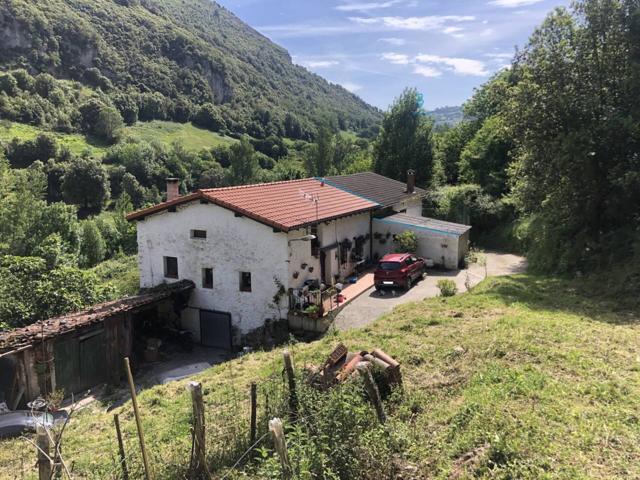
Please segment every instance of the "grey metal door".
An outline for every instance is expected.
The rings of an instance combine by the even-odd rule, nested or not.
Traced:
[[[200,310],[200,320],[201,342],[204,346],[219,348],[227,350],[231,350],[231,316],[229,313],[204,310]]]

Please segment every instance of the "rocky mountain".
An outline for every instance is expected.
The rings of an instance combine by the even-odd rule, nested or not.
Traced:
[[[98,89],[112,99],[120,98],[115,104],[122,112],[123,94],[137,104],[140,119],[161,118],[182,121],[196,116],[202,105],[211,104],[216,108],[204,112],[210,117],[221,117],[220,127],[235,133],[248,133],[256,137],[277,134],[306,139],[312,134],[320,119],[328,119],[344,129],[367,130],[381,119],[380,112],[340,86],[332,84],[292,62],[289,53],[244,23],[224,7],[206,0],[0,0],[0,69],[8,71],[22,67],[32,74],[47,73],[58,79],[75,80],[92,89]]]

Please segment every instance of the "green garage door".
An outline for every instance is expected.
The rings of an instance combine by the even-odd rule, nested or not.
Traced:
[[[54,348],[56,377],[56,388],[64,390],[66,396],[81,392],[106,381],[107,377],[107,370],[105,336],[103,329],[80,336],[61,340],[56,343]]]

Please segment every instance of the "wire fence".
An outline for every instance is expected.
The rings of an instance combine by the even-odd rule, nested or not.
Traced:
[[[297,376],[297,405],[293,407],[284,368],[276,366],[270,375],[256,380],[255,431],[251,426],[252,408],[251,385],[234,378],[234,366],[229,364],[226,373],[228,380],[216,385],[203,384],[203,391],[206,461],[208,469],[217,478],[228,479],[242,474],[242,470],[258,456],[257,450],[264,446],[272,450],[274,446],[269,433],[269,421],[275,417],[286,419],[288,424],[314,434],[332,416],[327,413],[352,400],[340,397],[342,385],[333,386],[334,400],[313,401],[325,395],[302,380],[300,371]],[[184,388],[181,398],[172,398],[171,408],[150,408],[147,401],[142,412],[144,432],[149,456],[156,478],[186,479],[197,478],[195,453],[194,414],[191,402],[186,401],[190,393]],[[63,438],[61,452],[72,478],[101,478],[113,480],[145,479],[145,471],[133,415],[126,409],[121,415],[123,449],[126,455],[123,462],[113,423],[96,427],[103,432],[95,438],[87,439],[86,446],[76,438],[68,442]],[[15,458],[4,458],[0,452],[0,479],[27,479],[38,478],[36,453],[32,444],[24,440],[24,448],[11,450],[20,452]],[[63,472],[59,478],[70,477]]]

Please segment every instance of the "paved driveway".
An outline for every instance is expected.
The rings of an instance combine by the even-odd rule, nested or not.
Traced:
[[[474,286],[484,279],[485,271],[484,267],[473,264],[469,269],[447,272],[430,270],[428,276],[407,292],[401,291],[393,291],[377,292],[373,288],[351,302],[336,316],[335,325],[337,329],[344,330],[366,326],[383,314],[390,311],[396,306],[400,304],[437,296],[440,290],[435,286],[440,279],[448,278],[456,282],[459,292],[466,292],[465,283],[468,275],[471,286]],[[524,258],[516,255],[488,252],[486,256],[487,260],[487,272],[489,276],[508,275],[525,272],[527,263]]]

